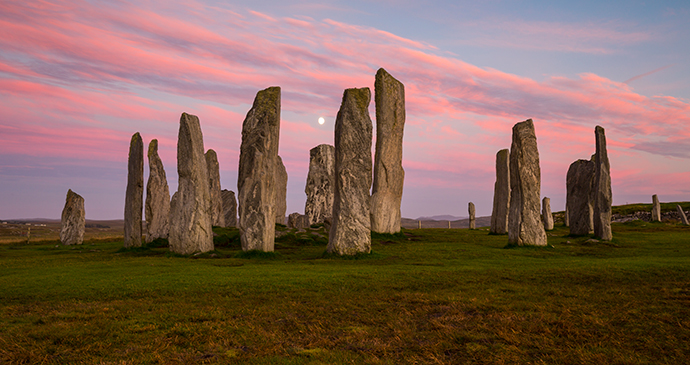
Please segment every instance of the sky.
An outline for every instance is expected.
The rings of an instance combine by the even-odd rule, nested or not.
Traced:
[[[405,178],[402,215],[409,218],[446,214],[466,217],[468,202],[474,202],[478,216],[491,215],[496,151],[510,147],[512,125],[533,118],[540,155],[542,197],[550,197],[553,211],[565,209],[565,175],[571,163],[594,154],[594,127],[599,124],[606,129],[614,205],[650,201],[654,193],[663,201],[690,201],[690,4],[686,1],[388,1],[307,1],[119,0],[0,1],[0,219],[60,218],[68,188],[85,197],[86,219],[123,219],[129,143],[132,134],[140,132],[146,146],[156,138],[172,192],[177,189],[176,146],[180,115],[185,112],[199,116],[206,149],[215,149],[219,158],[222,188],[236,191],[242,124],[257,92],[270,86],[282,87],[280,153],[289,174],[287,211],[303,213],[310,148],[323,143],[333,144],[334,121],[345,88],[373,87],[376,70],[381,66],[405,85],[407,115],[403,147]],[[371,100],[370,115],[375,124],[375,102]]]

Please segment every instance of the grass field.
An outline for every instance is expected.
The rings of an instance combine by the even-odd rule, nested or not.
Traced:
[[[180,363],[319,364],[479,363],[486,364],[686,364],[690,355],[690,228],[674,224],[634,222],[613,225],[614,240],[609,243],[589,241],[590,237],[568,237],[565,226],[550,232],[548,248],[506,248],[507,236],[488,235],[487,230],[447,229],[407,230],[396,236],[374,236],[372,254],[349,259],[324,255],[326,239],[311,233],[288,234],[278,239],[275,255],[240,254],[236,230],[216,229],[217,251],[190,257],[171,254],[163,246],[123,251],[121,241],[90,241],[79,247],[66,247],[52,241],[0,245],[0,364],[153,364]]]

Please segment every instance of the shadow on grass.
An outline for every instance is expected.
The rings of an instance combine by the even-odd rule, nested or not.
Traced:
[[[386,255],[380,254],[372,250],[370,253],[358,253],[354,255],[339,255],[335,253],[330,253],[325,250],[320,258],[327,259],[352,260],[375,260],[382,259],[387,257]]]
[[[277,252],[268,252],[257,250],[250,250],[248,251],[241,251],[234,255],[235,258],[246,259],[257,259],[270,260],[277,259],[281,258],[281,254]]]
[[[552,245],[550,244],[544,245],[546,246],[530,245],[521,245],[510,243],[502,247],[505,249],[516,249],[537,250],[551,250],[556,248]]]

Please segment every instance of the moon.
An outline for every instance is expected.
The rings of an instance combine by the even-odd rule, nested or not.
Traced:
[[[321,126],[322,125],[325,123],[325,119],[323,117],[319,117],[318,122]]]

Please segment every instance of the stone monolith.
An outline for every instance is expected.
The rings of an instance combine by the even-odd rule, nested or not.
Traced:
[[[143,202],[144,180],[144,164],[143,141],[138,131],[132,137],[130,143],[128,162],[128,175],[126,191],[124,217],[124,247],[140,247],[142,244],[142,224]]]
[[[305,214],[308,218],[310,225],[323,223],[331,220],[333,209],[334,183],[335,149],[333,145],[322,144],[315,147],[310,150],[310,157],[309,170],[305,190],[307,197],[305,205]]]
[[[509,214],[509,226],[508,235],[510,244],[546,246],[547,242],[546,235],[540,212],[540,172],[539,155],[536,136],[533,121],[529,119],[523,122],[518,123],[513,127],[512,142],[510,152],[510,173],[511,195]]]
[[[287,226],[290,228],[305,229],[310,227],[309,221],[307,216],[296,212],[295,213],[291,213],[288,217]]]
[[[63,245],[75,245],[82,244],[85,230],[85,219],[84,198],[69,189],[66,196],[66,200],[61,217],[61,229],[59,234],[60,240]]]
[[[405,98],[404,85],[393,77],[381,67],[377,72],[375,80],[376,133],[377,135],[371,203],[371,230],[380,233],[398,233],[401,228],[401,201],[403,192],[404,172],[402,165],[404,126],[405,122]]]
[[[651,221],[653,222],[660,222],[661,220],[661,209],[659,200],[657,195],[656,194],[652,196],[653,204],[652,203]]]
[[[225,227],[237,227],[237,203],[234,191],[223,189],[221,192],[221,197],[223,206]]]
[[[170,206],[170,193],[166,175],[162,162],[158,154],[158,143],[157,139],[152,139],[148,147],[149,176],[146,187],[145,215],[147,231],[145,241],[149,243],[156,239],[160,238],[167,239],[169,230]]]
[[[509,149],[502,149],[496,153],[496,179],[494,188],[493,205],[491,220],[490,233],[495,234],[508,234],[508,222],[510,198],[510,178]]]
[[[243,124],[238,177],[238,194],[239,224],[241,243],[243,251],[258,250],[267,252],[274,251],[276,208],[276,197],[275,178],[279,146],[281,91],[280,87],[271,87],[258,92]]]
[[[476,211],[475,206],[473,202],[469,202],[468,206],[469,220],[469,229],[475,229],[476,227],[476,215],[475,217]]]
[[[286,220],[287,202],[286,203],[287,195],[287,190],[288,174],[284,165],[281,157],[277,156],[276,168],[274,176],[275,178],[276,195],[275,214],[275,223],[284,224]]]
[[[569,222],[569,209],[567,203],[566,204],[566,205],[564,213],[564,226],[569,227],[570,223]]]
[[[568,170],[566,178],[566,211],[571,235],[586,235],[593,232],[593,214],[594,192],[594,171],[595,165],[594,161],[589,160],[579,159],[571,164]]]
[[[371,96],[369,88],[353,89],[345,89],[335,125],[335,177],[333,214],[327,251],[341,255],[353,255],[359,253],[369,253],[371,249],[371,236],[370,197],[369,192],[372,182],[372,160],[371,155],[372,133],[372,123],[368,111]]]
[[[690,225],[690,224],[686,215],[684,211],[680,205],[677,205],[677,211],[683,225]]]
[[[223,207],[223,202],[221,196],[220,171],[216,152],[212,149],[209,149],[205,154],[205,159],[207,167],[209,189],[210,203],[212,226],[225,227],[225,219]]]
[[[171,201],[171,213],[169,235],[169,243],[171,251],[182,254],[190,254],[198,252],[206,252],[214,249],[213,239],[208,172],[204,153],[203,136],[199,120],[196,116],[185,113],[181,113],[180,126],[178,135],[177,156],[178,188]]]
[[[549,230],[553,230],[554,228],[554,222],[550,205],[550,198],[546,197],[545,196],[542,200],[542,217],[544,225],[544,229],[548,231]]]
[[[606,145],[605,130],[600,126],[595,126],[595,133],[596,146],[595,161],[594,195],[593,218],[594,237],[606,241],[612,240],[611,220],[612,210],[611,212],[612,199],[610,168]]]

